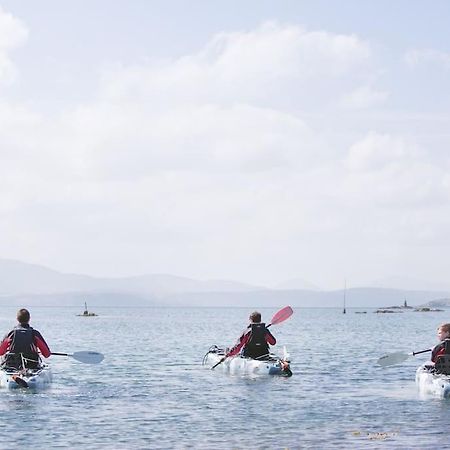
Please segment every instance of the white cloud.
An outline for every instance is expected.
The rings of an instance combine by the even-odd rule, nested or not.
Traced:
[[[274,273],[274,281],[299,275],[296,269],[331,275],[339,268],[342,242],[356,260],[362,247],[375,254],[385,245],[389,253],[398,238],[417,233],[428,238],[443,234],[435,219],[444,219],[439,207],[448,205],[448,166],[436,164],[431,151],[409,135],[375,131],[370,117],[361,116],[360,125],[367,134],[353,138],[353,123],[340,116],[345,108],[365,110],[387,101],[388,93],[378,88],[372,74],[377,68],[370,45],[356,36],[306,30],[297,26],[268,23],[247,32],[219,33],[197,53],[166,62],[104,68],[99,94],[84,104],[66,108],[61,116],[51,117],[26,107],[3,103],[0,107],[0,234],[8,237],[0,249],[4,255],[45,263],[68,270],[115,274],[155,271],[198,276],[236,277],[259,282]],[[9,45],[0,49],[0,62],[20,40],[11,31]],[[433,213],[408,228],[405,217],[419,216],[434,205]]]
[[[296,26],[284,26],[274,23],[268,23],[251,32],[222,33],[216,36],[199,53],[155,66],[141,66],[114,68],[104,74],[104,98],[110,101],[129,101],[150,102],[154,109],[167,108],[184,103],[202,104],[207,103],[232,104],[237,102],[268,106],[278,106],[297,98],[304,106],[330,101],[330,92],[336,100],[336,86],[353,89],[352,83],[371,75],[371,51],[369,45],[355,36],[339,35],[323,32],[310,32]]]
[[[397,137],[389,135],[372,132],[351,146],[349,153],[346,159],[346,163],[347,167],[353,170],[367,170],[365,171],[377,170],[400,163],[417,154],[417,150],[415,149],[413,144],[409,144],[401,137]]]
[[[362,109],[371,107],[379,105],[383,103],[387,100],[389,94],[384,91],[378,91],[373,89],[369,86],[362,86],[357,88],[348,94],[346,94],[342,100],[343,107],[353,109]]]
[[[450,194],[447,188],[448,184],[448,171],[450,167],[448,163],[434,163],[432,152],[421,148],[410,139],[405,137],[371,132],[350,147],[343,166],[349,169],[347,183],[347,197],[352,198],[359,197],[363,202],[368,201],[382,208],[399,208],[403,210],[416,207],[420,208],[427,208],[442,204],[447,204],[450,200]]]
[[[282,167],[291,167],[303,164],[311,165],[316,157],[317,143],[312,131],[298,118],[278,111],[252,107],[248,105],[238,105],[225,108],[211,105],[174,108],[165,114],[144,113],[138,108],[116,109],[107,107],[83,108],[66,118],[64,125],[73,138],[66,146],[66,153],[71,151],[74,159],[81,158],[85,164],[86,176],[106,178],[132,178],[150,176],[157,171],[189,171],[194,173],[205,171],[223,172],[236,171],[250,172],[267,171]]]
[[[450,70],[450,53],[445,52],[434,49],[415,49],[409,51],[405,53],[404,60],[408,66],[413,67],[430,64],[430,63],[437,64],[442,67],[446,70]]]
[[[15,73],[15,69],[9,54],[12,50],[24,43],[27,37],[28,31],[21,21],[6,12],[0,7],[0,82],[11,82]]]

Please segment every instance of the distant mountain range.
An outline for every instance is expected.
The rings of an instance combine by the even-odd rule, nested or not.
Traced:
[[[62,273],[45,267],[13,260],[0,259],[0,304],[6,305],[71,306],[82,306],[86,300],[91,307],[100,306],[148,306],[152,305],[185,306],[236,306],[253,307],[276,306],[288,304],[299,307],[339,307],[343,305],[344,290],[324,291],[314,288],[298,288],[302,286],[311,286],[302,280],[291,280],[272,289],[228,280],[213,280],[201,281],[188,278],[164,274],[152,274],[132,277],[112,278],[93,277],[86,275]],[[385,305],[401,305],[406,298],[408,304],[414,306],[440,299],[450,298],[450,289],[441,291],[427,290],[394,289],[375,287],[346,289],[346,307],[379,307]]]
[[[450,291],[450,282],[432,282],[423,280],[419,280],[408,277],[390,276],[375,281],[370,283],[371,287],[378,287],[396,289],[420,290],[439,291]]]

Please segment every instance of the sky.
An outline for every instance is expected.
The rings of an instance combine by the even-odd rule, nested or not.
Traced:
[[[450,285],[450,50],[450,1],[330,1],[188,1],[3,0],[0,7],[0,257],[48,266],[59,271],[111,277],[164,273],[200,279],[230,279],[269,287],[295,278],[325,289],[383,284],[393,277]]]

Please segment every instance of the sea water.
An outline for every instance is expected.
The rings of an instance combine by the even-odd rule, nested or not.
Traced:
[[[145,449],[255,449],[402,448],[406,449],[449,448],[450,401],[420,397],[414,384],[415,368],[427,359],[427,354],[414,357],[397,366],[382,368],[375,363],[380,356],[395,351],[409,352],[428,348],[436,343],[436,328],[441,323],[450,321],[449,311],[445,312],[378,314],[368,308],[366,314],[355,314],[359,310],[348,308],[345,315],[340,309],[294,308],[294,316],[271,329],[279,344],[273,350],[281,352],[284,344],[290,354],[293,376],[289,378],[266,377],[248,378],[227,375],[220,370],[209,370],[202,366],[202,359],[210,345],[232,345],[246,324],[251,308],[96,308],[90,305],[99,317],[77,317],[82,309],[31,307],[32,325],[39,329],[55,353],[94,350],[104,353],[105,359],[100,365],[87,365],[66,357],[50,357],[54,380],[50,389],[37,393],[0,391],[0,411],[2,434],[0,448],[11,448],[19,444],[22,448]],[[1,308],[0,326],[6,333],[14,324],[15,308]],[[275,312],[285,305],[262,309],[263,319],[268,322]]]

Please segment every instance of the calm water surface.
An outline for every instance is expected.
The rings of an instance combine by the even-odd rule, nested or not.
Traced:
[[[435,344],[437,324],[450,320],[449,312],[382,314],[357,314],[350,308],[345,316],[337,309],[296,309],[291,319],[272,328],[279,344],[275,349],[286,345],[292,360],[293,377],[251,379],[231,376],[201,367],[202,358],[211,344],[231,345],[245,326],[250,309],[246,308],[133,308],[97,309],[90,305],[101,316],[88,318],[75,316],[83,309],[31,308],[32,323],[46,338],[53,351],[62,352],[96,350],[105,353],[105,361],[99,365],[86,365],[64,357],[51,357],[54,382],[49,390],[37,394],[1,391],[0,411],[3,437],[0,448],[11,448],[19,443],[25,448],[125,448],[266,449],[337,448],[402,448],[406,449],[449,448],[450,401],[419,397],[414,384],[415,369],[427,356],[412,358],[398,366],[382,369],[375,364],[378,357],[389,352],[422,350]],[[14,324],[15,308],[3,308],[0,315],[1,333],[6,333]],[[269,321],[278,308],[262,309],[263,319]]]

